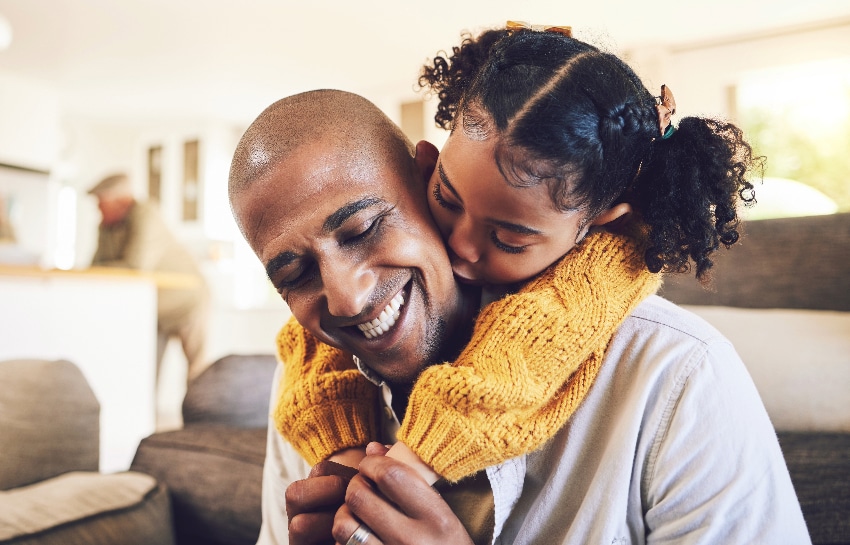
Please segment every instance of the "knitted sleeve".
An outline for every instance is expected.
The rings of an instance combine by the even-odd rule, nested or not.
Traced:
[[[312,465],[345,448],[363,446],[377,437],[377,403],[378,389],[357,370],[349,354],[318,341],[293,318],[281,330],[277,339],[278,355],[284,366],[274,418],[278,432]]]
[[[489,305],[479,314],[471,340],[456,362],[429,367],[418,377],[398,437],[435,471],[451,482],[536,448],[554,435],[566,422],[584,398],[597,373],[610,338],[629,313],[660,286],[660,276],[647,272],[635,247],[627,238],[602,231],[585,237],[584,241],[558,263],[519,291]]]

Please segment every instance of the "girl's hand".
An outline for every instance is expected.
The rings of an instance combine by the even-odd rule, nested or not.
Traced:
[[[366,455],[366,450],[362,447],[352,447],[338,452],[330,456],[327,460],[333,462],[357,469],[360,462]]]
[[[392,446],[385,455],[403,462],[412,468],[426,481],[429,486],[434,484],[439,479],[439,475],[429,466],[413,451],[406,445],[399,441]]]

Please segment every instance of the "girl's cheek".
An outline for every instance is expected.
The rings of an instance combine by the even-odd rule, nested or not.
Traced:
[[[431,212],[433,217],[444,240],[447,240],[452,231],[453,225],[452,219],[450,215],[446,214],[446,212],[442,210],[436,210],[432,208]]]

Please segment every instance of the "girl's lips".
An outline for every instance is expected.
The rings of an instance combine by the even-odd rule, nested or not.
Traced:
[[[484,283],[482,279],[476,278],[478,276],[470,266],[470,264],[453,256],[450,260],[451,261],[452,271],[455,278],[460,283],[468,285],[481,285]]]
[[[482,280],[470,278],[463,276],[459,274],[455,271],[453,271],[456,280],[463,284],[477,286],[485,284]]]

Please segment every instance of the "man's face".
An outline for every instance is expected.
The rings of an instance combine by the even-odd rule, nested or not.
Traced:
[[[433,362],[449,336],[457,331],[463,305],[441,238],[429,215],[424,192],[425,166],[394,167],[379,153],[341,153],[335,144],[318,141],[306,145],[232,199],[233,210],[248,241],[297,320],[321,341],[358,355],[363,362],[390,382],[411,383],[425,365]]]

